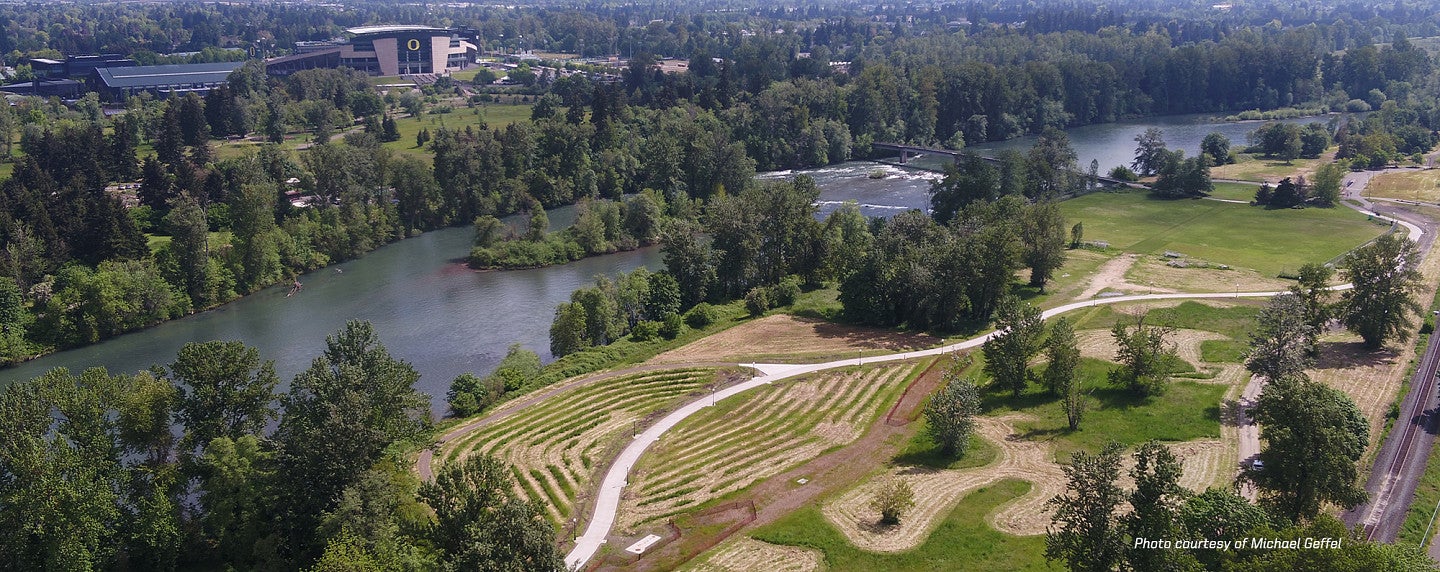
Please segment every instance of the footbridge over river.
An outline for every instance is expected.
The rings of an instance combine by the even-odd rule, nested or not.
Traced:
[[[899,153],[899,164],[906,164],[912,155],[942,155],[951,157],[957,161],[965,153],[961,151],[887,142],[875,142],[871,144],[872,149],[892,150]],[[1102,175],[1096,175],[1095,180],[1102,184],[1116,186],[1131,186],[1131,182]],[[994,164],[1000,163],[997,158],[975,155],[980,158]],[[1088,177],[1088,173],[1076,172]]]

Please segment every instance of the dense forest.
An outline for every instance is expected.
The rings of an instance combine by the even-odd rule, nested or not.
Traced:
[[[53,4],[0,6],[0,51],[24,81],[24,58],[88,52],[125,52],[143,63],[260,57],[290,53],[298,41],[329,39],[350,26],[399,22],[472,29],[487,51],[558,51],[629,59],[616,82],[542,71],[518,94],[531,108],[523,121],[421,130],[414,153],[397,153],[395,121],[438,111],[441,96],[482,111],[485,100],[449,78],[422,90],[382,93],[357,71],[310,70],[274,79],[253,59],[207,96],[139,97],[108,107],[91,95],[74,102],[23,97],[0,109],[0,152],[14,171],[0,186],[0,364],[105,338],[210,307],[428,230],[474,225],[474,267],[529,267],[658,243],[667,268],[600,280],[555,310],[551,352],[562,357],[624,338],[670,337],[708,323],[710,305],[740,299],[757,316],[817,286],[837,287],[844,320],[949,332],[987,323],[1005,295],[1022,287],[1041,292],[1083,230],[1064,221],[1053,201],[1093,188],[1101,165],[1077,165],[1063,128],[1169,113],[1276,114],[1371,112],[1360,120],[1307,127],[1268,125],[1234,148],[1283,159],[1315,155],[1334,142],[1349,168],[1383,167],[1434,148],[1440,117],[1435,68],[1424,38],[1440,33],[1434,7],[1421,3],[1302,5],[1260,2],[1218,11],[1207,3],[1006,2],[876,8],[851,4],[540,7],[516,9],[370,4],[329,7],[282,4]],[[428,439],[430,416],[409,364],[388,355],[366,323],[354,323],[331,338],[326,351],[281,394],[272,367],[243,345],[217,342],[188,345],[173,363],[134,375],[59,371],[6,389],[0,404],[0,516],[14,533],[0,541],[0,563],[11,569],[345,569],[554,569],[554,531],[510,491],[508,469],[485,458],[449,467],[431,484],[416,483],[399,454]],[[755,172],[820,166],[875,155],[871,143],[893,141],[954,148],[1036,134],[1036,146],[989,161],[965,155],[931,189],[932,210],[867,221],[852,204],[819,221],[812,179],[757,182]],[[1211,166],[1229,160],[1231,142],[1207,140],[1204,154],[1191,158],[1159,148],[1138,170],[1157,176],[1155,193],[1173,197],[1205,195]],[[539,358],[516,351],[492,377],[461,376],[449,397],[455,413],[473,413],[533,384]],[[1327,178],[1264,189],[1268,206],[1335,203]],[[550,234],[544,208],[580,204],[574,227]],[[660,58],[687,58],[688,71],[667,74],[652,65]],[[221,153],[225,139],[263,139],[240,152]]]

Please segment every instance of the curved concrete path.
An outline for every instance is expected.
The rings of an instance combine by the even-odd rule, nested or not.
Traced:
[[[597,492],[593,515],[583,534],[576,539],[576,545],[566,557],[566,566],[574,571],[589,561],[604,543],[614,523],[623,489],[628,483],[629,474],[644,452],[665,433],[690,416],[720,400],[761,386],[800,375],[866,363],[898,361],[938,355],[981,346],[994,332],[963,341],[935,348],[866,358],[845,359],[815,364],[750,364],[760,375],[750,380],[726,388],[713,395],[689,403],[668,414],[636,437],[617,457],[604,477]],[[1205,299],[1271,297],[1284,293],[1279,291],[1263,292],[1213,293],[1178,293],[1122,296],[1069,303],[1043,312],[1044,318],[1094,306],[1136,301],[1187,299]],[[1409,238],[1418,242],[1424,232],[1418,225],[1351,206],[1357,211],[1401,224],[1409,230]],[[1352,285],[1346,284],[1331,288],[1335,290],[1349,289]]]

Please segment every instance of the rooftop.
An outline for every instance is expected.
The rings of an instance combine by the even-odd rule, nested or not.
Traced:
[[[220,63],[184,64],[98,68],[96,72],[105,85],[112,88],[127,88],[164,85],[217,83],[225,80],[230,73],[242,66],[245,62],[219,62]]]
[[[443,28],[421,25],[379,25],[375,26],[365,26],[346,29],[348,33],[359,35],[368,34],[403,32],[423,32],[427,31],[436,32],[450,32],[449,28]]]

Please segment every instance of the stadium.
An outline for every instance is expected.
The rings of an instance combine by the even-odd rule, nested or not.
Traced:
[[[351,28],[346,31],[352,36],[344,40],[297,43],[296,54],[267,60],[266,67],[268,75],[285,76],[306,69],[346,67],[381,76],[425,74],[438,74],[453,70],[464,69],[475,62],[477,47],[463,31],[459,29],[412,25],[389,25]]]

